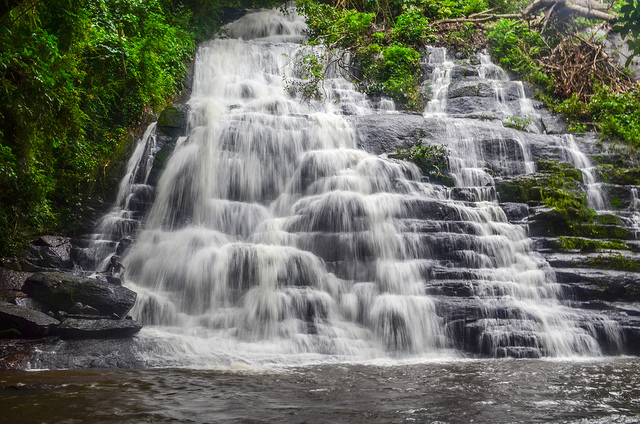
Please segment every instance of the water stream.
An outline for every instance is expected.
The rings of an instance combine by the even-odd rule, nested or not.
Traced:
[[[137,238],[126,258],[127,285],[139,294],[132,315],[147,326],[136,340],[138,352],[148,366],[229,366],[233,364],[296,364],[388,358],[460,357],[463,351],[499,357],[596,356],[619,349],[620,335],[616,324],[584,310],[569,307],[549,265],[534,251],[523,227],[509,224],[496,199],[492,172],[483,167],[484,158],[472,129],[478,128],[493,134],[501,151],[515,144],[519,161],[504,162],[506,175],[535,172],[526,138],[515,130],[507,140],[492,120],[469,123],[473,117],[448,112],[456,103],[450,99],[452,64],[445,49],[432,49],[428,59],[432,72],[432,95],[423,118],[440,122],[447,134],[439,141],[448,148],[456,189],[425,182],[416,166],[357,150],[349,115],[386,114],[394,110],[389,100],[372,101],[334,71],[324,85],[329,101],[305,103],[291,93],[286,84],[299,78],[291,60],[306,51],[298,43],[303,37],[304,21],[294,13],[254,12],[228,26],[229,38],[212,40],[198,49],[187,137],[179,140],[155,190],[155,199],[139,232],[139,220],[125,230],[130,199],[147,185],[148,170],[134,178],[134,157],[114,210],[103,221],[110,249],[121,234]],[[508,81],[503,71],[481,54],[475,68],[478,80],[492,90],[496,117],[530,117],[535,113],[521,83]],[[153,147],[154,128],[149,129],[134,156]],[[534,119],[527,124],[530,131],[540,131]]]

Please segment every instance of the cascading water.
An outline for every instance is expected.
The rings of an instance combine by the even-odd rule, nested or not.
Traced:
[[[151,171],[154,158],[160,147],[156,139],[156,123],[149,125],[141,139],[137,143],[133,153],[127,163],[125,175],[120,182],[116,199],[110,211],[99,220],[95,227],[95,233],[91,235],[86,247],[81,249],[77,259],[88,269],[104,269],[112,254],[122,254],[139,232],[141,220],[153,199],[153,187],[148,184],[149,175]]]
[[[300,16],[260,10],[227,26],[230,39],[216,39],[200,48],[196,64],[188,138],[178,144],[158,184],[155,199],[143,229],[125,261],[129,286],[139,294],[133,315],[147,325],[139,338],[150,363],[221,365],[241,360],[263,362],[377,358],[383,356],[441,354],[455,348],[498,356],[599,355],[598,331],[609,323],[593,320],[559,302],[560,290],[546,261],[531,251],[523,228],[509,224],[495,197],[492,175],[481,167],[473,136],[463,129],[465,120],[446,117],[447,66],[446,51],[441,51],[445,69],[435,81],[437,106],[427,106],[426,118],[446,121],[452,166],[458,189],[425,183],[415,166],[355,150],[354,133],[343,113],[379,113],[389,109],[386,101],[375,105],[357,93],[352,85],[336,74],[326,83],[334,102],[305,104],[290,95],[284,81],[298,78],[289,61],[304,50],[297,43],[305,27]],[[527,145],[513,134],[527,164]],[[465,298],[448,295],[452,290],[469,293]],[[475,123],[490,131],[489,123]],[[456,200],[465,189],[464,200]]]
[[[605,210],[609,205],[606,194],[601,187],[601,183],[597,182],[594,172],[594,167],[589,159],[579,148],[573,135],[567,134],[562,139],[562,145],[564,149],[566,159],[581,171],[583,182],[587,190],[587,196],[588,206],[598,211]]]

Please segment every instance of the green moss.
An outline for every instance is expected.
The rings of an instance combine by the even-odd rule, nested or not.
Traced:
[[[621,200],[617,197],[611,197],[609,200],[609,202],[611,206],[614,210],[618,210],[621,209],[623,204]]]
[[[601,256],[589,259],[587,262],[590,267],[603,269],[636,272],[640,272],[640,261],[633,259],[625,258],[620,252],[612,255]]]
[[[599,224],[606,225],[611,225],[624,226],[624,224],[620,217],[616,215],[606,214],[602,214],[604,215],[596,215],[594,218],[594,222]]]
[[[608,183],[622,185],[640,185],[640,168],[628,168],[610,164],[600,165],[598,169],[604,181]]]
[[[626,244],[618,241],[602,240],[596,240],[578,237],[562,236],[557,241],[556,246],[566,252],[572,250],[579,250],[582,252],[593,252],[605,250],[624,250],[628,248]]]
[[[573,226],[571,235],[583,237],[602,239],[611,239],[630,240],[634,238],[630,231],[623,227],[607,225],[591,224],[584,224],[580,223]]]

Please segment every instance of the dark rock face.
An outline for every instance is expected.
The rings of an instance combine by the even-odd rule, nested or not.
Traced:
[[[179,104],[173,104],[166,107],[161,113],[158,119],[158,130],[167,135],[173,137],[184,135],[187,127],[187,121],[189,109],[187,105]]]
[[[59,273],[36,273],[27,280],[21,289],[31,297],[57,310],[68,311],[72,309],[77,302],[95,308],[100,314],[108,316],[115,314],[120,317],[124,316],[134,304],[137,297],[136,293],[124,287],[111,284],[94,279]]]
[[[71,258],[71,243],[69,238],[57,236],[42,236],[29,244],[29,254],[21,264],[23,271],[28,271],[33,272],[51,270],[69,270],[73,268],[73,262]]]
[[[353,117],[356,128],[356,139],[358,147],[375,154],[388,153],[394,152],[399,149],[411,147],[419,142],[424,136],[426,130],[424,126],[425,119],[420,115],[410,114],[402,114],[398,115],[370,115]]]
[[[171,137],[159,135],[159,139],[162,143],[162,147],[156,154],[154,158],[152,167],[148,177],[148,184],[155,187],[164,168],[175,147],[177,139],[176,137]]]
[[[53,333],[56,326],[60,324],[59,321],[43,313],[36,310],[0,301],[0,337],[15,337],[30,338],[47,336]]]
[[[22,286],[31,273],[16,271],[4,268],[0,268],[0,300],[5,301],[12,301],[17,297],[21,297],[25,295],[21,291]]]
[[[65,339],[85,339],[108,338],[127,338],[132,336],[141,330],[142,326],[139,322],[129,319],[114,320],[110,319],[82,319],[68,318],[57,328],[57,332]]]

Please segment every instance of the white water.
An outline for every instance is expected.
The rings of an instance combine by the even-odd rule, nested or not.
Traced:
[[[216,39],[201,47],[196,64],[189,137],[176,148],[158,184],[156,198],[145,225],[126,261],[129,286],[139,294],[133,315],[147,325],[140,336],[150,363],[208,366],[244,361],[255,363],[296,363],[351,359],[363,360],[391,356],[451,355],[454,345],[455,311],[467,308],[479,318],[464,331],[475,331],[483,353],[499,356],[535,352],[551,356],[596,355],[602,354],[586,313],[563,306],[558,300],[559,288],[547,263],[531,250],[524,229],[509,224],[491,192],[492,176],[480,168],[472,139],[455,120],[447,144],[456,148],[452,158],[457,184],[474,188],[478,198],[472,202],[453,201],[450,190],[423,182],[416,167],[356,150],[352,129],[341,113],[376,113],[373,105],[337,74],[326,84],[332,102],[305,104],[290,96],[283,81],[296,78],[290,59],[300,53],[301,20],[294,14],[264,11],[253,13],[229,26],[229,33],[238,39]],[[434,82],[437,89],[427,113],[448,121],[445,110],[447,65]],[[472,292],[469,298],[446,298],[438,291],[449,283]]]
[[[151,201],[153,194],[153,188],[147,184],[155,155],[158,150],[156,139],[156,123],[152,123],[146,130],[143,136],[137,143],[133,153],[127,163],[125,175],[121,180],[118,189],[116,200],[110,210],[97,222],[88,247],[82,251],[81,262],[90,269],[104,269],[117,248],[118,242],[125,238],[132,239],[136,237],[140,228],[141,214],[141,206],[138,202]]]
[[[573,135],[569,134],[562,137],[562,146],[564,149],[564,155],[566,159],[581,171],[583,182],[586,187],[588,206],[598,211],[606,210],[609,206],[609,203],[606,194],[602,189],[602,183],[597,182],[594,172],[595,169],[588,157],[580,150]]]

